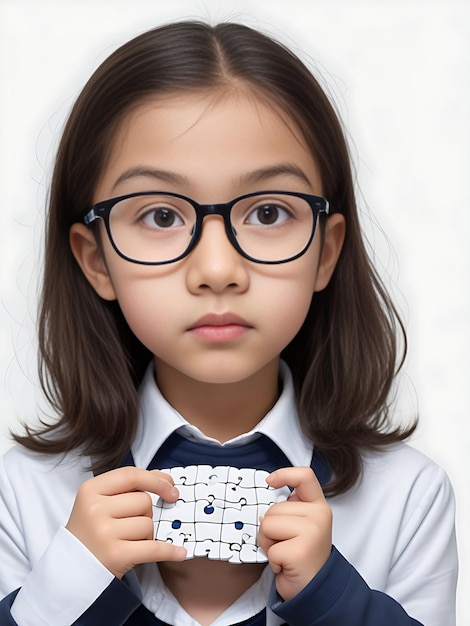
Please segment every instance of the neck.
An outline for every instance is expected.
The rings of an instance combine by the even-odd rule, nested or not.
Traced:
[[[235,564],[224,561],[210,560],[206,558],[197,558],[179,563],[163,562],[158,564],[160,574],[165,584],[187,612],[203,626],[208,626],[231,605],[258,580],[266,566],[265,564]]]
[[[162,394],[172,407],[182,415],[188,422],[197,427],[207,436],[216,439],[222,443],[254,428],[272,408],[279,397],[278,378],[278,361],[273,361],[249,378],[234,383],[222,384],[205,383],[186,376],[180,372],[158,362],[155,363],[157,383]]]

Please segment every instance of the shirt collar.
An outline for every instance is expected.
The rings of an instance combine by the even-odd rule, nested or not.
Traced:
[[[140,412],[137,433],[131,449],[137,467],[147,467],[157,451],[174,431],[178,430],[186,438],[227,447],[239,446],[254,440],[259,434],[263,434],[272,440],[287,457],[293,466],[311,465],[313,447],[301,430],[296,409],[292,376],[287,364],[281,361],[280,368],[280,377],[282,384],[282,393],[273,408],[250,432],[240,435],[222,444],[216,440],[208,437],[196,427],[188,423],[165,399],[156,385],[153,363],[149,365],[141,385],[140,394]]]

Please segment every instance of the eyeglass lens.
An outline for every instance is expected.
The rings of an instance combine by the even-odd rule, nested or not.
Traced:
[[[115,204],[110,212],[109,223],[112,238],[117,248],[128,258],[143,262],[163,262],[170,261],[184,255],[191,242],[196,224],[197,216],[196,210],[187,200],[169,195],[139,195],[124,199]],[[300,197],[280,194],[268,194],[240,199],[232,206],[230,220],[235,239],[242,250],[251,257],[260,261],[279,261],[290,258],[303,251],[310,239],[315,220],[312,209],[306,200]]]

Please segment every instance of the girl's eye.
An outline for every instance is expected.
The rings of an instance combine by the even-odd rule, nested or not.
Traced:
[[[160,207],[148,211],[139,219],[143,224],[149,228],[154,229],[167,229],[180,226],[184,223],[180,216],[172,209],[165,207]]]
[[[264,226],[279,225],[287,220],[290,216],[289,211],[285,208],[273,203],[267,203],[255,208],[248,216],[245,222],[253,225]]]

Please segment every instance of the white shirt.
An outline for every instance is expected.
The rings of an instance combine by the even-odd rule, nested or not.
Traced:
[[[361,482],[347,493],[329,500],[333,513],[333,541],[338,550],[349,560],[372,588],[384,591],[398,601],[410,615],[427,626],[453,626],[455,622],[456,551],[454,525],[454,502],[452,489],[445,473],[425,456],[408,446],[400,444],[363,456],[364,472]],[[93,475],[86,469],[89,459],[73,454],[61,457],[36,454],[16,445],[0,459],[0,598],[21,586],[12,608],[12,616],[20,626],[69,626],[87,609],[112,581],[113,575],[65,528],[79,485]],[[222,445],[207,438],[166,403],[155,384],[153,371],[150,367],[141,388],[141,409],[137,434],[132,449],[136,466],[146,467],[157,450],[170,434],[179,428],[184,436]],[[294,465],[311,465],[312,447],[302,434],[296,415],[292,380],[287,367],[281,369],[284,386],[280,398],[268,415],[249,433],[225,442],[225,446],[242,445],[262,432],[274,441]],[[186,613],[163,584],[155,567],[143,566],[140,572],[144,604],[160,618],[184,626],[197,626],[196,622]],[[254,608],[266,606],[266,598],[273,579],[273,575],[268,566],[260,580],[215,621],[213,626],[226,626],[254,614]],[[268,626],[283,622],[268,610]]]

